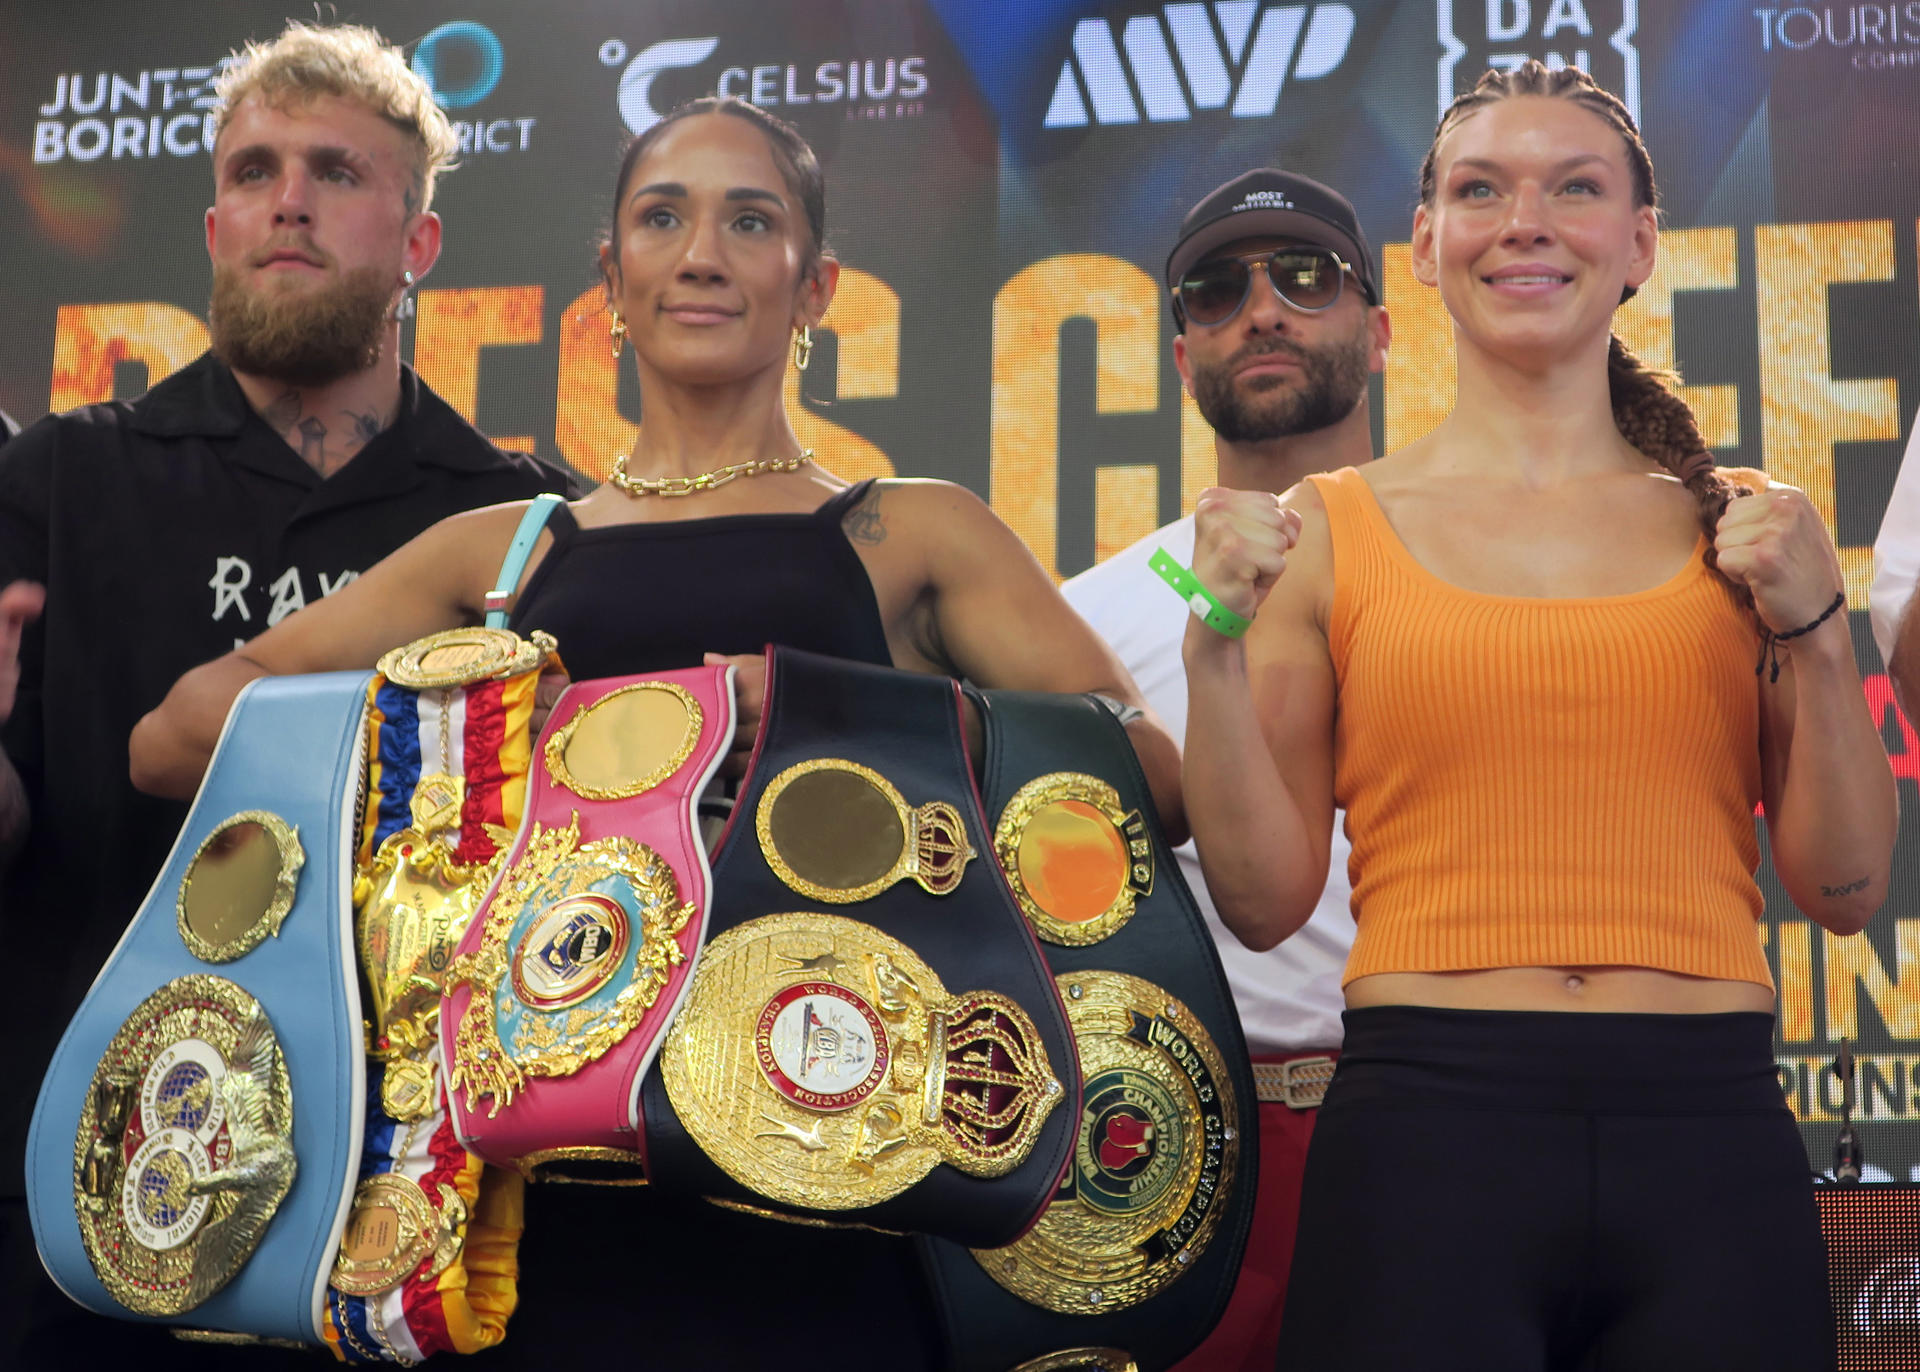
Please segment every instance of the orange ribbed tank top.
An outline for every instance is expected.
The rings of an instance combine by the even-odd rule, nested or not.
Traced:
[[[1361,473],[1351,468],[1312,479],[1327,508],[1336,570],[1329,643],[1338,686],[1335,734],[1335,803],[1345,808],[1357,935],[1343,981],[1378,972],[1466,970],[1511,966],[1628,965],[1773,986],[1755,928],[1764,900],[1753,878],[1759,856],[1753,816],[1760,794],[1757,631],[1724,582],[1704,562],[1704,539],[1682,571],[1661,586],[1624,596],[1564,600],[1471,593],[1437,579],[1406,551]]]

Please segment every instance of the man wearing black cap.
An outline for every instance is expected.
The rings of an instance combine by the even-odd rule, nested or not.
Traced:
[[[1390,332],[1371,255],[1351,204],[1340,194],[1307,177],[1260,168],[1225,183],[1188,212],[1166,267],[1175,328],[1174,357],[1185,386],[1214,433],[1220,486],[1283,493],[1308,475],[1372,460],[1368,379],[1384,367]],[[1275,949],[1258,954],[1242,946],[1221,924],[1208,898],[1192,843],[1178,850],[1186,876],[1214,934],[1256,1064],[1260,1101],[1259,1205],[1233,1301],[1214,1334],[1180,1366],[1212,1372],[1273,1366],[1309,1134],[1341,1037],[1340,975],[1353,937],[1344,836],[1336,823],[1328,885],[1309,923]],[[1195,530],[1190,514],[1065,584],[1067,598],[1110,642],[1170,730],[1184,731],[1188,692],[1180,648],[1187,613],[1147,566],[1158,547],[1190,564]]]

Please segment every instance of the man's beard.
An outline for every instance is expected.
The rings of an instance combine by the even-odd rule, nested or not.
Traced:
[[[317,290],[278,291],[250,289],[238,269],[216,263],[209,309],[212,352],[237,372],[269,378],[297,388],[320,387],[366,369],[377,360],[389,314],[393,285],[391,273],[375,266],[348,271],[336,283]]]
[[[1215,433],[1232,443],[1257,443],[1328,428],[1349,416],[1366,390],[1369,376],[1369,344],[1365,330],[1359,330],[1351,340],[1310,348],[1280,340],[1249,343],[1221,363],[1194,367],[1192,380],[1195,403]],[[1303,372],[1294,385],[1285,377],[1263,378],[1242,389],[1236,383],[1235,370],[1253,356],[1279,353],[1299,363]]]

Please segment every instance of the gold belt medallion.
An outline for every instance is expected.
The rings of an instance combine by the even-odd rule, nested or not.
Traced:
[[[556,783],[589,800],[619,800],[638,796],[667,780],[685,763],[699,743],[704,723],[704,711],[691,692],[673,682],[643,681],[619,687],[579,711],[548,737],[543,753],[549,774]]]
[[[774,873],[791,889],[816,900],[841,905],[865,900],[909,877],[930,894],[943,897],[959,887],[967,863],[976,857],[959,810],[945,801],[933,801],[912,809],[888,779],[870,768],[844,759],[820,758],[796,764],[782,771],[763,793],[756,812],[756,830],[762,852]]]
[[[453,1186],[440,1182],[438,1208],[415,1180],[401,1173],[387,1172],[366,1177],[359,1183],[330,1281],[332,1287],[350,1296],[374,1296],[399,1286],[417,1272],[430,1282],[446,1270],[460,1253],[469,1210]]]
[[[995,849],[1023,911],[1041,939],[1065,946],[1083,946],[1100,941],[1121,928],[1132,917],[1139,897],[1151,894],[1154,877],[1152,844],[1140,813],[1123,809],[1117,790],[1097,776],[1062,771],[1042,776],[1023,786],[1008,803],[995,830]]]
[[[82,1240],[94,1270],[114,1300],[138,1314],[165,1317],[195,1308],[223,1287],[248,1260],[295,1177],[290,1081],[277,1039],[263,1007],[236,984],[211,974],[191,974],[167,983],[140,1004],[117,1031],[96,1069],[75,1136],[74,1195]]]
[[[821,1211],[869,1207],[903,1192],[942,1162],[979,1178],[1003,1176],[1027,1160],[1046,1118],[1063,1094],[1032,1019],[1006,996],[984,991],[949,994],[931,968],[903,943],[864,923],[825,914],[787,913],[755,919],[717,936],[703,952],[689,996],[661,1052],[663,1077],[674,1106],[694,1140],[736,1181],[777,1202]]]
[[[355,883],[356,939],[373,1012],[371,1055],[387,1063],[382,1082],[382,1107],[392,1119],[407,1122],[422,1119],[438,1107],[437,1074],[430,1055],[435,1039],[443,984],[456,947],[498,868],[501,857],[480,864],[459,864],[452,861],[465,791],[462,778],[435,773],[420,779],[411,798],[412,825],[387,837]]]
[[[292,906],[305,855],[294,827],[268,811],[244,811],[221,822],[205,837],[188,867],[176,897],[176,925],[185,946],[199,959],[213,964],[235,961],[279,931]]]
[[[698,910],[680,900],[675,872],[657,852],[627,837],[614,836],[580,844],[577,811],[566,828],[535,828],[524,854],[500,877],[477,950],[454,959],[445,979],[448,991],[463,983],[473,987],[468,1007],[454,1036],[451,1085],[466,1090],[469,1110],[480,1096],[493,1097],[490,1117],[512,1101],[528,1077],[570,1076],[623,1040],[656,1001],[673,967],[686,959],[677,937]]]
[[[378,661],[377,671],[393,684],[413,690],[451,689],[489,679],[515,676],[541,667],[557,648],[552,636],[538,630],[525,639],[510,630],[475,626],[435,632],[388,652]]]
[[[1114,972],[1086,971],[1056,976],[1075,1032],[1084,1083],[1076,1150],[1066,1185],[1030,1233],[1006,1248],[974,1250],[974,1257],[993,1280],[1028,1302],[1059,1313],[1095,1315],[1146,1301],[1187,1271],[1214,1235],[1237,1169],[1239,1130],[1237,1106],[1224,1059],[1204,1027],[1188,1008],[1149,981]]]

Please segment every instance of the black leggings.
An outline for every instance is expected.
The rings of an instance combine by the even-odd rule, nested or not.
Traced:
[[[1825,1256],[1804,1147],[1774,1078],[1769,1014],[1613,1015],[1380,1007],[1347,1011],[1344,1051],[1312,1138],[1277,1367],[1285,1372],[1829,1372],[1836,1360]]]

